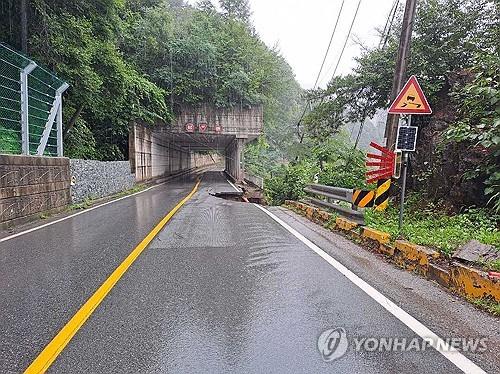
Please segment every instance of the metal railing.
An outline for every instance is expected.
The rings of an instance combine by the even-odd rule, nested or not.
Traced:
[[[59,156],[63,156],[62,135],[62,94],[69,87],[66,83],[38,65],[32,60],[0,42],[0,153],[15,154]]]
[[[306,202],[318,207],[330,209],[351,220],[359,224],[364,224],[364,214],[362,211],[358,211],[356,207],[352,203],[353,190],[344,188],[315,184],[308,184],[304,190],[308,196],[303,200]],[[338,202],[344,202],[349,203],[350,207],[341,205]]]

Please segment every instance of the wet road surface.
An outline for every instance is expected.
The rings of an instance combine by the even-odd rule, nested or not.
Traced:
[[[199,190],[173,218],[129,269],[54,362],[48,372],[69,373],[317,373],[321,372],[384,373],[410,372],[415,373],[453,373],[461,371],[433,348],[420,352],[377,352],[347,350],[344,356],[332,362],[325,362],[317,349],[318,338],[325,329],[344,328],[349,338],[380,337],[418,338],[411,330],[255,205],[219,199],[210,194],[232,189],[220,172],[204,173]],[[164,215],[193,189],[194,178],[185,178],[0,244],[0,300],[0,372],[18,372],[23,371],[44,347],[106,278]],[[292,214],[279,208],[271,208],[274,212],[380,290],[394,300],[442,336],[452,334],[487,335],[492,341],[488,352],[472,357],[486,370],[493,372],[498,368],[498,321],[458,302],[453,305],[451,296],[424,280],[394,268],[335,234],[329,238]],[[430,301],[417,299],[405,304],[419,287],[424,288]],[[460,311],[460,316],[451,319],[448,310]],[[438,298],[443,305],[436,309],[435,302]]]

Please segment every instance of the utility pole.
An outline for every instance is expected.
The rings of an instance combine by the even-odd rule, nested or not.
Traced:
[[[416,6],[417,0],[406,0],[405,10],[403,20],[399,46],[391,94],[391,104],[395,99],[402,88],[406,78],[406,73],[409,57],[411,38],[416,10]],[[395,114],[388,114],[387,118],[385,131],[386,147],[393,150],[395,145],[399,120],[399,115]]]
[[[21,35],[21,49],[23,53],[27,54],[27,40],[28,36],[27,13],[27,1],[29,0],[21,0],[20,3],[20,13]]]

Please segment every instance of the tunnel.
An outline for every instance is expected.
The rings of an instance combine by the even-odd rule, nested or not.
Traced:
[[[254,140],[262,133],[263,123],[263,113],[262,106],[229,108],[216,108],[206,104],[196,107],[182,107],[171,124],[165,124],[161,123],[153,126],[138,123],[134,124],[130,132],[129,143],[129,150],[131,167],[136,176],[138,182],[175,174],[182,171],[218,163],[224,165],[224,169],[230,178],[236,181],[241,181],[244,177],[243,151],[245,144]]]

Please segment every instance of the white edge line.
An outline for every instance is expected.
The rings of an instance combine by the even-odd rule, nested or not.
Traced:
[[[242,192],[239,188],[234,185],[227,177],[226,180],[237,192]]]
[[[431,345],[440,353],[458,368],[466,373],[486,373],[486,372],[458,351],[449,346],[444,340],[412,316],[398,306],[393,302],[332,257],[323,250],[286,223],[269,211],[258,204],[253,204],[263,211],[303,243],[326,261],[374,300],[418,335],[425,340],[432,341]]]
[[[63,221],[80,215],[94,210],[119,201],[128,198],[148,191],[159,186],[167,182],[162,183],[158,184],[132,194],[118,198],[119,199],[114,199],[105,203],[97,205],[93,207],[85,209],[76,213],[64,217],[47,223],[42,225],[38,226],[32,228],[0,239],[0,243],[38,230],[46,227],[52,225],[59,223]]]

